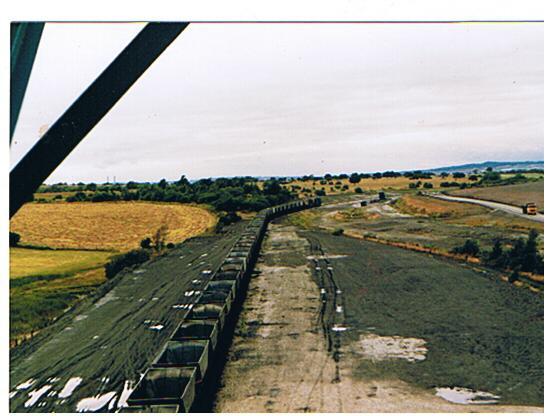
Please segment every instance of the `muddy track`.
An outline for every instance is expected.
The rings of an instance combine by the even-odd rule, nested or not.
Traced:
[[[334,269],[324,251],[318,239],[310,236],[306,236],[309,243],[310,252],[310,256],[312,264],[312,274],[319,287],[321,295],[321,304],[318,322],[321,326],[327,346],[327,350],[336,364],[336,373],[334,382],[340,382],[340,369],[339,367],[341,342],[340,337],[340,332],[344,330],[343,298],[341,290],[337,286],[333,274]]]

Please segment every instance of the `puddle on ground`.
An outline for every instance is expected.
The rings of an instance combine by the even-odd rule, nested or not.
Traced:
[[[74,391],[79,385],[82,381],[82,377],[71,377],[67,382],[61,391],[58,395],[59,398],[66,398],[71,396]]]
[[[24,403],[24,407],[30,407],[34,405],[52,386],[53,385],[45,385],[39,389],[31,391],[28,394],[30,398]]]
[[[343,258],[348,257],[348,255],[340,255],[333,254],[329,255],[311,256],[309,256],[305,257],[309,260],[325,260]]]
[[[79,401],[76,407],[76,412],[92,412],[97,411],[103,408],[112,399],[116,396],[116,392],[110,392],[92,397],[85,398]]]
[[[32,386],[35,382],[35,380],[34,379],[30,379],[16,386],[16,390],[25,390]]]
[[[427,350],[425,340],[416,338],[405,338],[397,336],[379,336],[375,334],[369,334],[360,336],[359,344],[361,348],[362,354],[370,358],[374,361],[380,361],[392,359],[404,359],[410,362],[423,361],[426,357]]]
[[[348,330],[348,328],[343,326],[336,325],[332,327],[332,331],[339,332],[343,332]]]
[[[133,384],[133,382],[131,381],[126,380],[122,391],[117,404],[117,408],[119,408],[127,406],[127,401],[134,389]],[[112,408],[112,406],[109,407]]]
[[[436,388],[436,396],[440,397],[450,402],[458,404],[496,404],[501,396],[494,395],[490,393],[481,391],[474,391],[468,388],[454,387],[452,388],[446,387],[444,388]]]

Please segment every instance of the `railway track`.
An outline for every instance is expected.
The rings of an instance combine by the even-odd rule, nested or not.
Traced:
[[[199,277],[188,282],[181,283],[184,277],[177,275],[146,281],[146,299],[120,299],[121,303],[143,305],[147,302],[163,302],[170,307],[156,310],[147,306],[134,316],[125,316],[114,325],[132,325],[144,334],[142,340],[121,337],[112,332],[108,335],[109,340],[131,344],[131,349],[120,348],[121,356],[101,352],[107,366],[118,376],[130,359],[141,367],[148,358],[147,367],[133,382],[127,380],[121,392],[108,385],[115,380],[103,376],[100,386],[92,390],[97,373],[92,380],[84,380],[80,377],[47,377],[46,373],[24,381],[11,378],[10,410],[31,412],[42,411],[165,412],[209,411],[208,403],[211,401],[244,297],[248,282],[259,254],[261,244],[269,221],[282,215],[321,205],[321,200],[317,198],[292,202],[260,211],[230,247],[220,265],[210,270],[205,260],[219,256],[215,253],[204,253],[196,258],[200,272]],[[117,302],[120,298],[110,291],[92,310]],[[60,362],[75,361],[79,358],[77,366],[88,357],[75,357],[69,354]],[[122,282],[133,288],[140,277],[133,277]],[[188,269],[196,259],[185,260],[176,264]],[[142,356],[133,348],[142,341],[145,349]],[[43,364],[49,367],[46,371],[52,371],[53,363],[48,358]],[[138,314],[148,315],[153,319],[138,321]],[[68,399],[75,389],[78,394],[70,403]],[[100,338],[95,334],[91,342],[95,343]],[[94,350],[88,349],[88,355],[93,355]],[[172,285],[165,283],[165,279],[170,280]],[[91,396],[81,399],[85,393]],[[166,297],[161,299],[159,292]]]

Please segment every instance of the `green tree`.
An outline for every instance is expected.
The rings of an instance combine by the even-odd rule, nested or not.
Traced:
[[[14,247],[17,246],[21,238],[20,234],[19,234],[15,232],[9,232],[9,245],[10,247]]]
[[[353,184],[359,183],[361,180],[361,176],[357,173],[352,173],[349,178],[349,182]]]

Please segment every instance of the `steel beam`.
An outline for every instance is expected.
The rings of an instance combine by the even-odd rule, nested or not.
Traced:
[[[44,23],[38,22],[13,22],[11,25],[11,46],[10,53],[11,57],[10,72],[10,144],[15,129],[24,97],[44,26]]]
[[[188,23],[149,23],[48,130],[35,145],[12,170],[10,174],[10,219],[23,204],[31,199],[34,192],[118,101],[134,83],[187,26]]]

